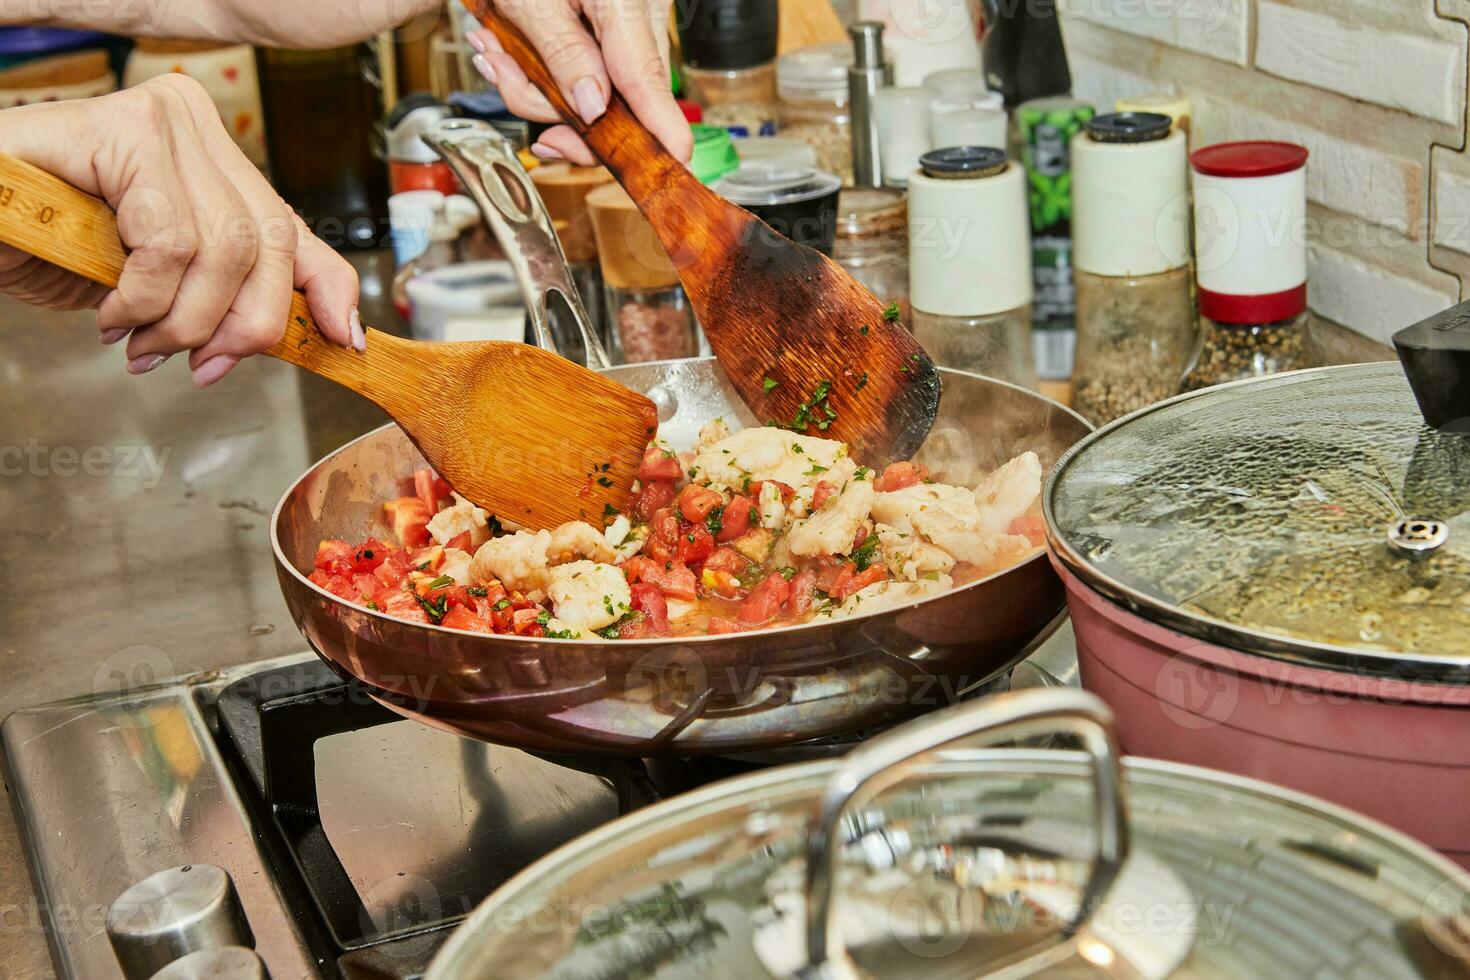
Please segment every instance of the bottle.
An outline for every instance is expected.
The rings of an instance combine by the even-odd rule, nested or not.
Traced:
[[[1033,282],[1027,238],[1026,180],[1023,168],[1009,161],[1003,149],[988,147],[954,147],[925,153],[907,191],[912,315],[909,322],[917,339],[940,366],[979,373],[1035,389],[1037,382],[1030,341]]]
[[[1037,375],[1055,388],[1064,388],[1072,375],[1075,340],[1075,299],[1072,265],[1070,142],[1095,114],[1092,105],[1069,96],[1038,99],[1022,104],[1014,113],[1017,146],[1029,176],[1032,265],[1035,280],[1034,343]]]
[[[1306,215],[1305,170],[1309,151],[1291,142],[1245,141],[1212,145],[1192,153],[1197,283],[1203,340],[1202,352],[1184,387],[1190,389],[1308,367],[1306,260],[1303,227]]]
[[[777,80],[781,109],[779,128],[783,137],[799,139],[815,148],[818,168],[837,174],[849,185],[853,178],[851,115],[849,111],[848,74],[854,63],[853,47],[845,42],[799,48],[782,55],[777,64]]]
[[[676,0],[676,24],[685,65],[683,74],[688,96],[702,106],[704,123],[727,128],[733,136],[775,135],[777,127],[776,65],[778,20],[778,0]]]
[[[904,192],[895,189],[858,186],[842,190],[838,202],[838,218],[833,258],[852,277],[885,303],[899,304],[902,322],[909,322],[909,258],[907,208]]]
[[[920,86],[886,88],[878,91],[875,102],[881,148],[880,153],[884,184],[891,187],[904,188],[919,164],[919,159],[932,148],[929,124],[929,108],[935,96],[932,90]]]
[[[1006,2],[1002,0],[985,0],[985,31],[983,45],[983,61],[987,86],[1003,96],[1006,109],[1013,109],[1028,101],[1042,97],[1063,95],[1071,91],[1072,82],[1054,0],[1028,0],[1024,2]]]
[[[830,256],[835,240],[841,179],[835,175],[810,168],[789,168],[746,164],[711,185],[717,193],[754,214],[780,235]]]
[[[1072,142],[1074,264],[1077,338],[1073,407],[1099,425],[1176,394],[1198,351],[1198,339],[1191,288],[1186,138],[1167,115],[1155,113],[1120,113],[1096,116]]]

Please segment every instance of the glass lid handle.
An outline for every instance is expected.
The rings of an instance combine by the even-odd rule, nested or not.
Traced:
[[[956,706],[895,728],[850,752],[825,784],[809,827],[806,861],[806,927],[809,965],[802,975],[816,977],[857,975],[845,951],[838,919],[832,914],[834,885],[846,816],[905,779],[927,757],[962,742],[988,744],[1049,734],[1069,734],[1080,740],[1091,762],[1098,851],[1074,920],[1066,929],[1072,935],[1085,924],[1090,911],[1113,884],[1130,851],[1120,755],[1112,730],[1112,715],[1100,699],[1079,690],[1039,689],[995,696]]]
[[[1470,301],[1449,308],[1397,332],[1393,337],[1395,348],[1426,422],[1434,429],[1470,434]]]

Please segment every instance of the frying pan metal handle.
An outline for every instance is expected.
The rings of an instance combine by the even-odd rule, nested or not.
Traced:
[[[527,303],[538,347],[560,354],[553,326],[551,296],[560,296],[564,310],[574,321],[586,355],[586,366],[597,371],[612,365],[583,305],[546,206],[508,141],[487,123],[477,120],[453,119],[443,121],[422,137],[448,164],[468,190],[506,252]]]
[[[859,975],[844,949],[839,922],[833,914],[833,892],[845,826],[852,814],[907,777],[925,759],[959,743],[982,744],[1062,733],[1078,738],[1091,762],[1097,853],[1074,920],[1068,925],[1067,934],[1074,934],[1085,924],[1096,901],[1110,889],[1129,853],[1129,838],[1119,750],[1112,731],[1112,714],[1097,697],[1082,691],[1037,688],[967,703],[898,727],[850,752],[829,779],[820,797],[808,835],[806,869],[806,927],[809,965],[803,976],[822,978]]]

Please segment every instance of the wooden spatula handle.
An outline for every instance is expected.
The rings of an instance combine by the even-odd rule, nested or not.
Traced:
[[[0,241],[78,275],[110,287],[116,287],[128,255],[121,241],[115,215],[105,202],[24,161],[0,153]],[[366,356],[326,343],[311,317],[304,294],[294,290],[284,337],[266,353],[361,391],[367,372]],[[397,339],[374,331],[371,338],[381,347]]]

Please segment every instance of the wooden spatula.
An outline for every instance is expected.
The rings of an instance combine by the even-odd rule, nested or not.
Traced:
[[[533,528],[547,528],[583,518],[600,527],[605,506],[626,510],[643,448],[656,430],[656,408],[649,399],[538,347],[513,342],[421,343],[368,329],[367,353],[344,350],[324,340],[312,321],[303,294],[295,292],[284,338],[266,352],[345,386],[377,403],[402,427],[432,465],[461,494],[506,521]],[[104,202],[23,161],[0,154],[0,241],[103,285],[115,286],[126,258],[113,213]]]
[[[468,0],[468,5],[560,113],[610,169],[650,221],[675,266],[711,346],[743,400],[759,419],[850,442],[854,458],[873,465],[913,455],[934,422],[940,394],[939,378],[933,362],[889,308],[826,256],[780,237],[752,214],[714,194],[672,157],[615,93],[605,114],[588,127],[567,103],[545,64],[521,32],[494,10],[489,0]]]

